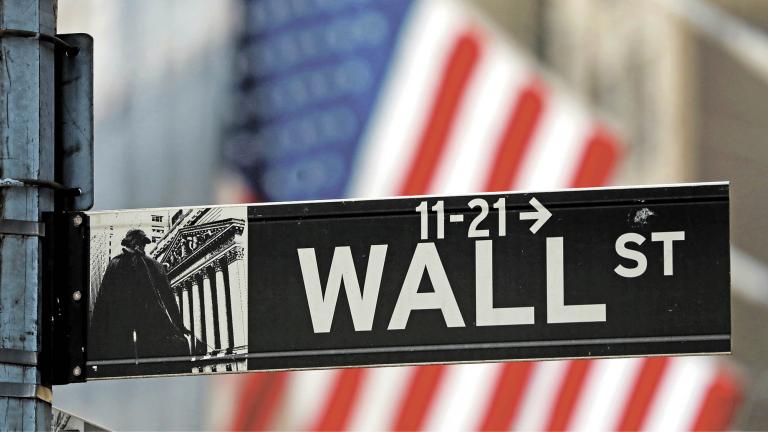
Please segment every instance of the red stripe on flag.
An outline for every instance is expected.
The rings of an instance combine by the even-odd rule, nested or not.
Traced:
[[[516,416],[524,393],[527,386],[534,367],[535,363],[531,362],[515,362],[513,363],[507,363],[502,366],[502,371],[499,377],[488,408],[484,414],[480,426],[476,429],[485,431],[496,430],[509,430],[513,420]]]
[[[629,400],[625,406],[624,411],[615,430],[639,430],[644,420],[647,416],[648,411],[659,384],[668,366],[669,359],[665,357],[656,357],[644,359],[640,371],[637,375],[633,385],[631,395]]]
[[[561,386],[552,411],[552,415],[546,430],[566,430],[572,416],[577,400],[581,393],[586,376],[593,364],[591,360],[576,360],[569,363],[565,378]]]
[[[514,184],[519,173],[520,165],[530,147],[531,138],[538,122],[543,108],[544,98],[544,91],[540,82],[536,80],[526,85],[519,94],[514,108],[510,113],[497,147],[495,161],[485,187],[485,191],[495,191],[508,190]]]
[[[326,399],[326,406],[322,411],[322,415],[311,429],[324,431],[329,430],[341,430],[346,428],[353,406],[358,400],[358,393],[367,370],[362,368],[355,368],[341,370],[338,375],[336,381],[332,390]]]
[[[446,366],[440,365],[420,366],[414,370],[405,393],[405,397],[401,401],[393,426],[389,429],[398,431],[411,430],[417,430],[422,428],[434,398],[437,393],[437,389],[443,377]]]
[[[246,190],[239,194],[238,202],[243,203],[255,203],[262,202],[262,200],[256,193],[249,190]]]
[[[725,430],[729,428],[731,420],[734,418],[735,411],[741,400],[740,386],[735,376],[729,371],[722,366],[718,371],[708,390],[699,412],[690,430],[700,431],[701,430]]]
[[[401,188],[401,195],[412,195],[426,193],[446,144],[449,133],[453,125],[456,114],[470,77],[476,67],[480,53],[480,38],[474,31],[468,31],[461,34],[457,39],[444,66],[441,79],[437,89],[437,95],[432,105],[413,160],[404,183]]]
[[[583,155],[571,184],[572,187],[591,187],[605,185],[608,181],[613,170],[620,155],[620,147],[615,137],[606,130],[599,127],[589,138]]]
[[[284,393],[288,376],[286,372],[270,372],[268,373],[256,373],[243,377],[244,382],[238,404],[239,408],[232,426],[232,431],[253,430],[265,430],[270,428],[275,413]]]

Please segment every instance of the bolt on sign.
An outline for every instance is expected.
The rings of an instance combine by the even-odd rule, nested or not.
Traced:
[[[60,302],[78,303],[79,318],[70,318],[84,350],[69,347],[68,380],[139,376],[407,364],[730,352],[729,189],[727,182],[650,187],[604,188],[525,193],[494,193],[460,196],[427,196],[406,198],[149,209],[68,214],[69,238],[80,238],[81,287],[63,283],[71,291],[59,294]]]

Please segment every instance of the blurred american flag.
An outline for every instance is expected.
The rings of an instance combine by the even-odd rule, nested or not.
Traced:
[[[422,194],[451,194],[508,190],[542,190],[606,185],[620,160],[623,148],[612,134],[592,118],[586,109],[469,5],[451,0],[422,0],[407,4],[399,30],[391,61],[372,110],[349,148],[349,165],[328,165],[347,172],[342,177],[311,172],[303,177],[315,180],[341,179],[343,194],[350,197],[375,197]],[[733,370],[712,357],[655,358],[637,359],[581,360],[264,373],[241,376],[236,387],[237,401],[227,425],[230,429],[358,430],[694,430],[728,428],[741,392]],[[287,163],[284,157],[262,157],[250,164],[243,164],[251,142],[248,133],[240,132],[230,153],[252,187],[264,198],[283,198],[262,174]],[[359,1],[317,2],[337,5],[334,14],[362,14],[382,7],[382,3]],[[322,146],[288,155],[291,162],[323,150]],[[265,13],[277,6],[267,0],[250,4]],[[266,116],[251,121],[261,128],[270,122]],[[307,15],[295,11],[297,20],[307,26]],[[323,193],[299,198],[328,198],[330,187]]]

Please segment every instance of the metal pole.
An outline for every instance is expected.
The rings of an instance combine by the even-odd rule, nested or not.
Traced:
[[[0,234],[0,430],[49,430],[51,420],[50,389],[43,386],[40,367],[38,363],[44,321],[41,315],[41,238],[33,234]],[[0,40],[0,178],[53,180],[54,164],[54,46],[45,40],[5,35]],[[52,35],[56,34],[56,0],[0,0],[0,28],[26,30]],[[53,197],[49,190],[36,187],[0,187],[0,220],[39,222],[42,212],[53,210]]]

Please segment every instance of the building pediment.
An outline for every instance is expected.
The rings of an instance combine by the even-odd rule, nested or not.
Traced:
[[[244,220],[236,219],[224,219],[203,224],[184,227],[176,231],[161,256],[157,257],[160,262],[168,267],[168,277],[172,278],[196,262],[204,258],[207,254],[227,245],[233,241],[235,235],[241,235],[245,226]]]

